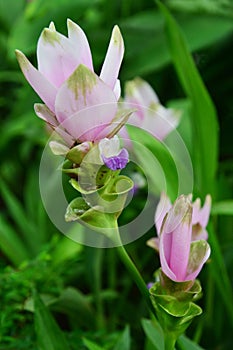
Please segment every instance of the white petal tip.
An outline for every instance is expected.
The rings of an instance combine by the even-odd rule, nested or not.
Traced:
[[[122,35],[120,30],[118,26],[116,25],[115,25],[112,32],[112,39],[114,44],[120,48],[124,49],[124,44]]]
[[[71,33],[73,32],[80,33],[78,32],[83,32],[80,26],[74,22],[70,19],[67,19],[68,37],[69,36],[70,38]]]
[[[54,31],[56,31],[56,29],[55,25],[53,21],[51,21],[49,25],[49,30]]]
[[[20,67],[22,71],[24,71],[28,68],[29,64],[29,62],[25,55],[19,50],[15,50],[15,54]]]
[[[59,37],[56,31],[56,30],[51,29],[49,28],[45,28],[42,32],[41,37],[44,42],[48,44],[54,45],[55,42],[59,42]]]

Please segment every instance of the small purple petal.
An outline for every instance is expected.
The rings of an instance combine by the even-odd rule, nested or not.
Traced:
[[[152,282],[150,282],[147,284],[147,288],[149,289],[155,284]]]
[[[129,158],[128,152],[124,147],[119,154],[115,156],[107,158],[107,157],[102,156],[104,163],[108,168],[115,171],[115,170],[119,170],[125,168],[126,164],[127,165]]]

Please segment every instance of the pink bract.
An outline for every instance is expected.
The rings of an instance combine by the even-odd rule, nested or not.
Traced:
[[[63,134],[63,138],[69,146],[75,141],[81,142],[88,141],[95,141],[101,132],[101,137],[107,136],[104,131],[106,127],[106,133],[109,126],[117,113],[117,102],[120,96],[120,85],[118,76],[124,52],[124,43],[119,29],[116,25],[113,29],[109,45],[100,75],[96,75],[93,68],[92,57],[88,41],[84,32],[78,25],[68,19],[67,23],[68,31],[68,38],[57,32],[52,21],[49,27],[43,30],[38,42],[37,48],[38,70],[32,65],[22,52],[16,50],[16,55],[20,66],[25,77],[36,92],[45,104],[35,104],[35,111],[38,116],[43,119],[55,129],[58,128],[60,134]]]
[[[162,271],[172,280],[178,282],[182,282],[192,280],[196,278],[210,254],[210,248],[208,243],[204,240],[200,240],[192,241],[192,207],[189,196],[180,196],[166,214],[161,227],[159,238],[159,252]]]

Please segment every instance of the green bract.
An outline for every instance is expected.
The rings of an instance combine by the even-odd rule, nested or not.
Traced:
[[[201,295],[201,286],[198,280],[182,282],[175,282],[171,280],[164,274],[160,271],[160,281],[155,283],[150,289],[151,299],[156,311],[157,316],[162,327],[165,333],[171,333],[175,339],[184,332],[191,322],[193,318],[201,314],[202,310],[199,306],[194,303]]]

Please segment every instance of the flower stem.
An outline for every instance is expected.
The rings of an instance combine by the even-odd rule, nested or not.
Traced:
[[[117,237],[114,237],[114,242],[118,243],[117,250],[120,257],[125,266],[129,272],[132,278],[136,284],[145,300],[150,311],[154,314],[155,312],[151,302],[149,292],[147,287],[138,270],[130,257],[122,244],[119,233],[118,226],[117,229]]]
[[[175,348],[175,344],[177,339],[172,334],[166,333],[168,334],[164,334],[164,350],[174,350]]]

